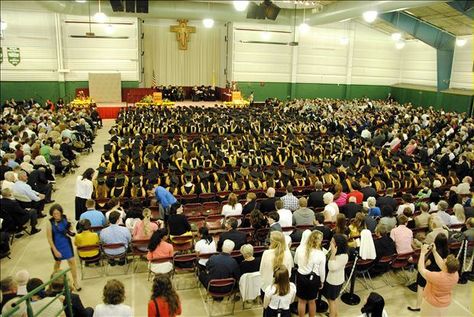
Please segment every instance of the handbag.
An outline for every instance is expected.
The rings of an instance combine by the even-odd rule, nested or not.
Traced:
[[[159,309],[155,298],[153,301],[153,302],[155,306],[156,314],[156,316],[154,317],[160,317]]]
[[[310,273],[306,275],[300,275],[308,282],[312,282],[312,281],[316,280],[317,274],[313,271],[314,269],[314,263],[313,265]]]

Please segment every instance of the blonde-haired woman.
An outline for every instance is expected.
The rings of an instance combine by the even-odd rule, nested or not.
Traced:
[[[158,225],[150,220],[151,218],[151,210],[147,208],[145,208],[142,213],[143,217],[143,220],[139,220],[135,225],[133,229],[132,236],[132,240],[145,240],[150,239],[153,233],[157,230],[158,230]],[[141,248],[139,248],[143,251],[147,251],[147,247],[145,246]]]
[[[326,266],[326,256],[322,250],[321,245],[323,238],[323,234],[317,230],[313,230],[309,236],[305,247],[304,252],[298,252],[295,256],[295,261],[298,265],[296,280],[298,303],[298,315],[301,317],[305,316],[306,312],[306,305],[308,305],[309,316],[314,317],[316,313],[316,299],[319,291],[324,284],[326,273],[325,264]]]
[[[228,203],[223,206],[221,214],[226,218],[230,217],[231,216],[237,216],[242,215],[243,208],[241,204],[241,203],[238,202],[238,198],[236,194],[232,193],[230,193],[228,199],[229,197]],[[238,223],[239,227],[241,225],[241,221],[239,218]]]
[[[270,245],[268,250],[264,251],[261,261],[260,266],[260,272],[262,280],[261,290],[262,295],[264,290],[273,284],[274,273],[275,269],[283,265],[287,268],[290,273],[293,267],[293,259],[290,250],[287,249],[285,238],[282,232],[276,231],[270,232]]]
[[[451,220],[451,224],[461,224],[465,223],[466,218],[465,213],[464,207],[460,204],[459,203],[455,204],[453,208],[453,212],[454,214],[450,216]]]

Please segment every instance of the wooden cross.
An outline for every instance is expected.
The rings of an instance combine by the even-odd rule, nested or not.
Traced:
[[[179,24],[180,25],[170,26],[170,31],[176,33],[176,38],[179,44],[179,49],[182,50],[187,50],[187,45],[189,41],[190,37],[190,33],[195,33],[197,28],[193,27],[187,26],[188,19],[179,19],[177,20]]]

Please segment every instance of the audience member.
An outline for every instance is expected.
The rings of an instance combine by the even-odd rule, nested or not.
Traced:
[[[274,282],[264,290],[264,301],[263,299],[264,316],[268,316],[291,317],[290,306],[294,301],[296,293],[296,285],[290,282],[288,269],[283,265],[276,268],[274,274]]]
[[[229,199],[228,203],[223,206],[221,214],[225,217],[238,216],[242,214],[243,208],[241,204],[238,201],[237,195],[233,193],[229,194]]]
[[[171,280],[169,276],[164,274],[157,274],[153,280],[152,293],[151,298],[148,304],[148,316],[152,317],[156,316],[165,317],[174,317],[180,315],[182,311],[181,307],[181,303],[178,295],[172,284]]]
[[[183,206],[178,202],[170,206],[169,216],[167,224],[171,242],[176,242],[172,239],[177,236],[187,236],[192,237],[191,226],[188,221],[187,217],[183,213]]]
[[[103,304],[98,304],[95,308],[93,317],[108,317],[112,316],[117,317],[133,317],[133,312],[131,307],[127,305],[123,304],[125,297],[125,289],[123,284],[121,281],[114,279],[108,281],[104,287],[103,292]]]
[[[293,221],[292,219],[293,225],[299,226],[297,225],[313,225],[315,217],[313,211],[307,207],[307,202],[306,198],[302,197],[299,200],[299,205],[300,207],[293,212]]]
[[[326,258],[321,245],[323,237],[322,233],[316,230],[309,235],[309,237],[304,245],[300,244],[304,251],[295,254],[295,261],[298,265],[296,280],[298,303],[298,312],[299,316],[304,316],[306,312],[306,305],[308,305],[309,316],[315,316],[316,312],[316,299],[319,291],[323,287],[326,275]]]
[[[330,255],[328,261],[328,272],[325,287],[325,296],[328,300],[329,308],[329,317],[335,317],[338,315],[338,311],[336,301],[340,294],[345,278],[345,267],[348,261],[348,248],[346,236],[337,233],[331,240],[330,245]]]
[[[209,231],[207,227],[204,226],[198,229],[198,241],[196,242],[194,247],[195,251],[198,255],[200,254],[204,254],[213,253],[217,251],[216,244],[213,238],[209,233]],[[200,258],[198,262],[198,264],[202,267],[200,268],[205,268],[208,259]]]
[[[426,286],[423,292],[423,300],[420,308],[422,317],[447,316],[447,307],[451,304],[452,296],[452,291],[458,282],[459,276],[458,272],[459,268],[459,261],[455,256],[451,254],[447,256],[446,260],[443,260],[436,248],[431,246],[435,261],[440,269],[440,272],[433,272],[428,270],[425,265],[425,259],[426,255],[430,249],[430,245],[426,244],[422,247],[418,264],[418,270],[421,275],[426,281]]]
[[[299,201],[297,197],[293,195],[293,187],[292,185],[288,185],[287,187],[286,185],[286,195],[280,198],[283,202],[283,208],[288,209],[293,212],[298,209],[302,207],[299,203]]]
[[[267,198],[263,200],[260,204],[260,211],[265,214],[272,211],[275,211],[275,200],[276,202],[275,194],[275,190],[273,187],[269,187],[266,192],[266,194]]]
[[[206,264],[206,270],[202,271],[199,276],[199,280],[206,289],[208,289],[208,285],[211,280],[216,279],[234,278],[237,282],[239,279],[241,274],[240,271],[239,266],[234,258],[230,256],[231,253],[235,247],[235,243],[231,240],[224,240],[222,244],[222,252],[216,255],[210,257]],[[226,289],[220,287],[219,291],[223,292],[232,290],[230,288]],[[210,287],[209,290],[214,291],[212,287]]]
[[[99,237],[97,233],[91,231],[91,223],[89,219],[83,219],[79,221],[78,228],[79,226],[80,230],[75,236],[74,244],[78,248],[78,254],[82,259],[89,260],[95,259],[100,260],[97,256],[99,255],[99,249],[83,251],[79,250],[80,247],[91,246],[99,246]]]
[[[150,271],[156,274],[166,274],[172,271],[173,267],[173,263],[171,258],[174,253],[173,245],[166,241],[168,233],[166,229],[161,229],[154,232],[151,237],[148,247],[147,260],[148,258]],[[160,260],[168,258],[170,259],[167,261],[162,261],[156,262],[153,260]]]
[[[381,212],[380,208],[376,206],[376,201],[375,197],[368,197],[367,201],[368,207],[369,213],[368,211],[368,216],[373,217],[379,217],[381,216]]]
[[[72,315],[70,314],[68,308],[65,309],[66,317],[93,317],[94,309],[90,307],[84,307],[81,299],[79,295],[71,292],[70,297],[72,309]],[[49,295],[53,297],[61,293],[64,289],[64,278],[56,278],[50,285]],[[66,306],[66,301],[64,301],[63,305]]]
[[[25,224],[29,221],[31,227],[30,234],[32,235],[37,233],[42,230],[37,228],[37,218],[38,216],[36,211],[32,209],[25,210],[15,199],[12,194],[10,189],[6,188],[1,191],[2,197],[0,200],[0,216],[4,221],[2,228],[2,230],[7,231],[18,231],[22,229]]]
[[[282,227],[279,223],[280,218],[278,213],[274,211],[272,212],[271,212],[266,216],[269,226],[269,232],[275,231],[279,231],[282,232]]]
[[[126,251],[128,246],[131,241],[131,234],[129,230],[125,227],[120,226],[117,224],[120,217],[120,213],[114,210],[109,217],[110,225],[102,230],[101,229],[100,235],[100,239],[101,243],[105,244],[122,244],[123,247],[111,249],[104,247],[104,252],[111,255],[117,255],[124,254]],[[117,264],[115,260],[109,260],[109,264],[113,265]],[[125,263],[124,259],[117,262],[119,265],[123,265]]]
[[[105,227],[106,223],[106,219],[103,213],[95,209],[95,201],[89,198],[86,202],[86,211],[81,214],[79,218],[79,220],[87,219],[89,220],[92,227]]]
[[[279,216],[279,220],[278,222],[282,228],[285,227],[291,227],[293,224],[293,216],[292,212],[288,209],[283,208],[283,203],[280,199],[275,202],[275,209],[276,209]],[[293,231],[285,231],[284,234],[286,235],[290,235]]]
[[[315,184],[315,191],[311,193],[310,194],[308,200],[308,206],[312,208],[323,208],[325,205],[323,198],[323,196],[326,192],[323,189],[323,185],[321,181],[317,181]]]
[[[389,235],[389,231],[387,225],[379,223],[375,231],[376,237],[374,244],[376,252],[377,259],[387,256],[393,255],[397,253],[396,248],[395,242],[391,239]]]
[[[217,246],[217,251],[222,251],[222,247],[223,243],[225,240],[229,240],[233,241],[235,249],[240,249],[240,247],[246,243],[247,238],[245,233],[237,230],[237,221],[235,218],[231,217],[225,220],[225,228],[227,231],[222,233],[220,236]]]
[[[415,206],[412,202],[412,198],[411,194],[403,194],[402,197],[402,204],[398,206],[397,212],[397,216],[399,216],[404,213],[403,212],[406,207],[409,207],[413,213],[414,211],[415,213]]]
[[[415,222],[415,226],[418,228],[427,228],[428,226],[428,222],[430,217],[429,210],[429,205],[426,203],[424,202],[420,204],[420,214],[414,218]]]
[[[362,211],[362,205],[357,203],[357,198],[354,196],[352,196],[348,198],[348,203],[340,207],[340,212],[346,216],[346,218],[350,220],[354,218],[357,213]]]
[[[268,287],[272,285],[273,279],[273,272],[279,267],[283,265],[287,268],[290,274],[293,267],[293,259],[290,251],[287,247],[284,236],[281,232],[273,231],[270,235],[270,242],[269,249],[264,251],[261,260],[260,267],[259,271],[262,279],[261,291],[264,292]]]
[[[398,209],[398,203],[396,199],[394,198],[393,197],[394,193],[394,189],[392,188],[387,188],[386,193],[385,191],[385,196],[382,196],[376,199],[376,205],[382,209],[384,205],[388,205],[393,208],[391,209],[394,211]]]
[[[333,235],[331,229],[324,224],[324,216],[322,212],[315,214],[315,217],[313,230],[317,230],[321,232],[323,235],[323,240],[326,241],[330,241]]]
[[[384,299],[381,295],[377,294],[379,293],[371,292],[367,298],[365,303],[363,307],[361,309],[362,314],[357,317],[388,317],[388,315],[385,309],[384,310],[385,303]]]
[[[254,249],[252,245],[250,244],[245,244],[240,248],[240,252],[243,256],[243,260],[240,264],[240,272],[242,275],[247,273],[258,272],[260,267],[261,258],[259,257],[255,258],[254,255]]]
[[[413,234],[412,230],[408,229],[406,225],[408,220],[406,216],[402,214],[402,215],[398,216],[398,221],[399,225],[395,228],[391,230],[390,234],[390,238],[395,242],[397,254],[401,254],[411,252],[413,251],[412,245],[413,239]]]
[[[324,209],[325,221],[330,222],[334,222],[339,212],[339,208],[336,203],[333,202],[334,195],[332,193],[328,192],[323,195],[323,198],[325,205]]]

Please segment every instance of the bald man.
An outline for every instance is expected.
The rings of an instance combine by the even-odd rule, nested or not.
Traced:
[[[276,199],[275,196],[275,190],[273,187],[269,187],[266,192],[267,199],[263,200],[260,205],[260,211],[264,214],[268,214],[269,212],[276,211],[275,206]]]

